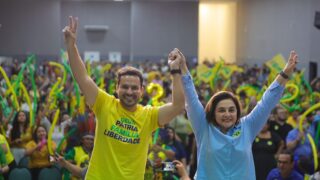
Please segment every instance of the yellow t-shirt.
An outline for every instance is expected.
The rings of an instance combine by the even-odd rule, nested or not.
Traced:
[[[20,138],[22,142],[18,144],[14,143],[11,144],[11,148],[25,148],[26,144],[30,141],[32,140],[32,129],[29,127],[27,128],[25,133],[21,133]],[[12,141],[11,137],[10,135],[11,143]],[[12,132],[12,129],[11,130]]]
[[[48,167],[52,164],[49,161],[49,152],[48,147],[49,146],[45,145],[39,150],[41,151],[37,150],[36,150],[30,155],[29,168],[43,168]],[[33,140],[26,145],[26,149],[30,149],[36,147],[37,145],[35,141]],[[52,148],[55,149],[56,147],[55,141],[54,143],[52,140]]]
[[[7,163],[8,164],[10,164],[14,159],[14,158],[11,152],[10,147],[6,139],[3,135],[0,134],[0,144],[5,144],[7,149],[7,153],[6,151],[5,155]]]
[[[144,173],[147,159],[148,147],[152,132],[158,127],[158,108],[156,107],[138,105],[136,112],[131,112],[124,109],[121,105],[119,100],[100,89],[93,108],[92,108],[97,118],[97,122],[94,146],[88,169],[86,176],[87,180],[98,179],[127,180],[139,180],[144,178]]]
[[[83,148],[80,146],[76,146],[78,147],[74,147],[75,153],[74,160],[77,166],[82,167],[87,167],[89,159],[89,154],[85,152]]]

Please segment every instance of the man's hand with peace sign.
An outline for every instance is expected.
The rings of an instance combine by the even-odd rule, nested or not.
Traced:
[[[82,93],[84,94],[86,101],[86,103],[91,107],[94,103],[98,93],[98,87],[88,74],[85,66],[82,60],[77,47],[76,43],[77,35],[78,18],[76,17],[69,16],[69,25],[66,26],[63,30],[65,40],[66,48],[67,46],[68,57],[71,69],[74,76],[77,82],[78,83]]]
[[[70,45],[74,45],[76,41],[76,35],[78,23],[78,18],[76,17],[69,16],[69,24],[67,27],[66,25],[64,29],[63,29],[65,41],[65,43],[68,45],[66,46]]]

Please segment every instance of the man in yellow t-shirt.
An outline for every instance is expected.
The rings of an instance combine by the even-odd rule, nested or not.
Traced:
[[[142,106],[137,103],[144,93],[142,73],[137,69],[129,66],[119,69],[117,73],[117,78],[116,91],[118,99],[108,94],[98,87],[87,73],[85,66],[79,54],[76,43],[76,34],[78,18],[69,17],[69,25],[63,29],[69,60],[73,74],[81,90],[85,97],[87,103],[93,110],[97,118],[95,138],[93,151],[86,176],[86,179],[90,179],[135,180],[140,180],[144,178],[144,174],[147,157],[148,145],[152,132],[158,127],[168,123],[176,116],[182,112],[184,108],[184,98],[182,86],[180,64],[184,59],[183,54],[176,48],[169,54],[168,61],[172,76],[172,102],[158,107]]]

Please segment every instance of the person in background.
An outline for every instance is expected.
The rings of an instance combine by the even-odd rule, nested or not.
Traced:
[[[169,123],[168,126],[173,128],[180,139],[182,144],[186,145],[188,144],[187,139],[188,141],[188,135],[192,133],[193,132],[191,126],[190,122],[187,118],[187,115],[185,111],[184,112],[180,114]]]
[[[271,170],[277,166],[276,159],[278,158],[276,158],[283,149],[284,147],[284,141],[275,133],[269,130],[269,125],[270,121],[266,121],[268,122],[263,126],[263,128],[259,133],[255,139],[252,145],[252,149],[255,167],[256,177],[257,180],[265,180],[267,176],[270,171]]]
[[[287,123],[293,127],[294,128],[296,128],[297,127],[299,122],[298,123],[298,118],[301,113],[301,110],[297,109],[296,109],[291,112],[289,117],[288,118]]]
[[[71,172],[73,176],[83,179],[85,179],[85,175],[87,171],[87,167],[82,168],[74,164],[73,164],[65,159],[65,158],[59,155],[55,155],[54,162],[58,163],[61,167],[65,168],[70,172]]]
[[[295,170],[296,170],[302,174],[313,174],[314,172],[314,168],[311,144],[308,137],[307,138],[307,134],[310,134],[315,140],[316,138],[316,134],[317,124],[320,120],[320,116],[316,116],[308,115],[304,121],[303,120],[302,132],[300,131],[298,127],[294,129],[293,129],[288,133],[286,141],[287,145],[287,149],[291,150],[293,153],[295,165]]]
[[[12,125],[12,129],[10,130],[9,139],[9,143],[16,162],[18,164],[20,160],[24,157],[26,144],[32,139],[32,131],[30,126],[29,125],[29,117],[26,112],[22,111],[18,111],[20,112],[17,112],[15,117],[14,117]]]
[[[174,160],[178,160],[182,162],[184,165],[185,167],[187,164],[186,155],[186,151],[184,146],[181,142],[177,140],[176,136],[177,136],[174,129],[170,127],[168,127],[166,128],[167,132],[167,136],[168,136],[165,141],[166,141],[167,146],[175,153]]]
[[[33,135],[33,139],[26,146],[25,156],[30,156],[29,166],[32,176],[33,179],[38,179],[38,176],[40,172],[43,168],[51,167],[50,156],[49,152],[49,148],[47,144],[47,132],[45,127],[40,125],[35,128]],[[52,141],[52,151],[54,152],[56,148],[56,144]]]
[[[270,130],[276,133],[285,141],[286,141],[287,134],[292,130],[292,126],[290,125],[286,122],[288,118],[288,114],[287,110],[280,106],[277,106],[275,110],[275,121],[271,121],[270,124]]]
[[[81,144],[78,146],[76,146],[65,154],[65,159],[70,162],[82,168],[84,168],[88,166],[90,157],[92,152],[94,139],[94,135],[89,133],[86,133],[85,135],[84,133],[81,139]],[[66,173],[65,172],[64,177],[65,180],[70,179],[68,173]]]
[[[180,180],[191,180],[190,177],[189,177],[185,167],[182,162],[178,161],[179,160],[174,160],[173,162],[175,165],[176,170],[179,176],[180,176]]]
[[[277,168],[272,169],[269,173],[267,177],[267,180],[303,180],[303,176],[301,174],[294,170],[294,163],[293,154],[288,150],[283,150],[279,155],[277,161]]]

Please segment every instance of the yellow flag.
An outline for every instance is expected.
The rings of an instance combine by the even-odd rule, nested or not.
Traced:
[[[271,84],[272,83],[274,79],[277,75],[284,67],[286,63],[286,61],[284,57],[280,54],[278,54],[275,56],[270,60],[269,60],[265,63],[268,68],[270,69],[270,73],[268,79],[268,84]]]
[[[216,79],[217,77],[221,68],[222,66],[223,68],[224,62],[225,61],[221,60],[220,61],[216,63],[214,67],[212,69],[212,79],[210,79],[210,86],[213,91],[215,87]]]
[[[225,65],[220,69],[220,73],[225,79],[229,79],[233,73],[237,71],[238,72],[243,72],[243,69],[240,67],[236,65]]]
[[[269,67],[271,71],[273,71],[277,73],[281,71],[284,67],[286,63],[286,61],[284,57],[280,54],[278,54],[275,56],[270,60],[265,63],[267,66],[268,67]]]
[[[206,83],[210,82],[211,78],[212,80],[213,78],[214,73],[213,73],[212,69],[203,64],[202,64],[198,66],[197,69],[197,78],[202,81]]]

